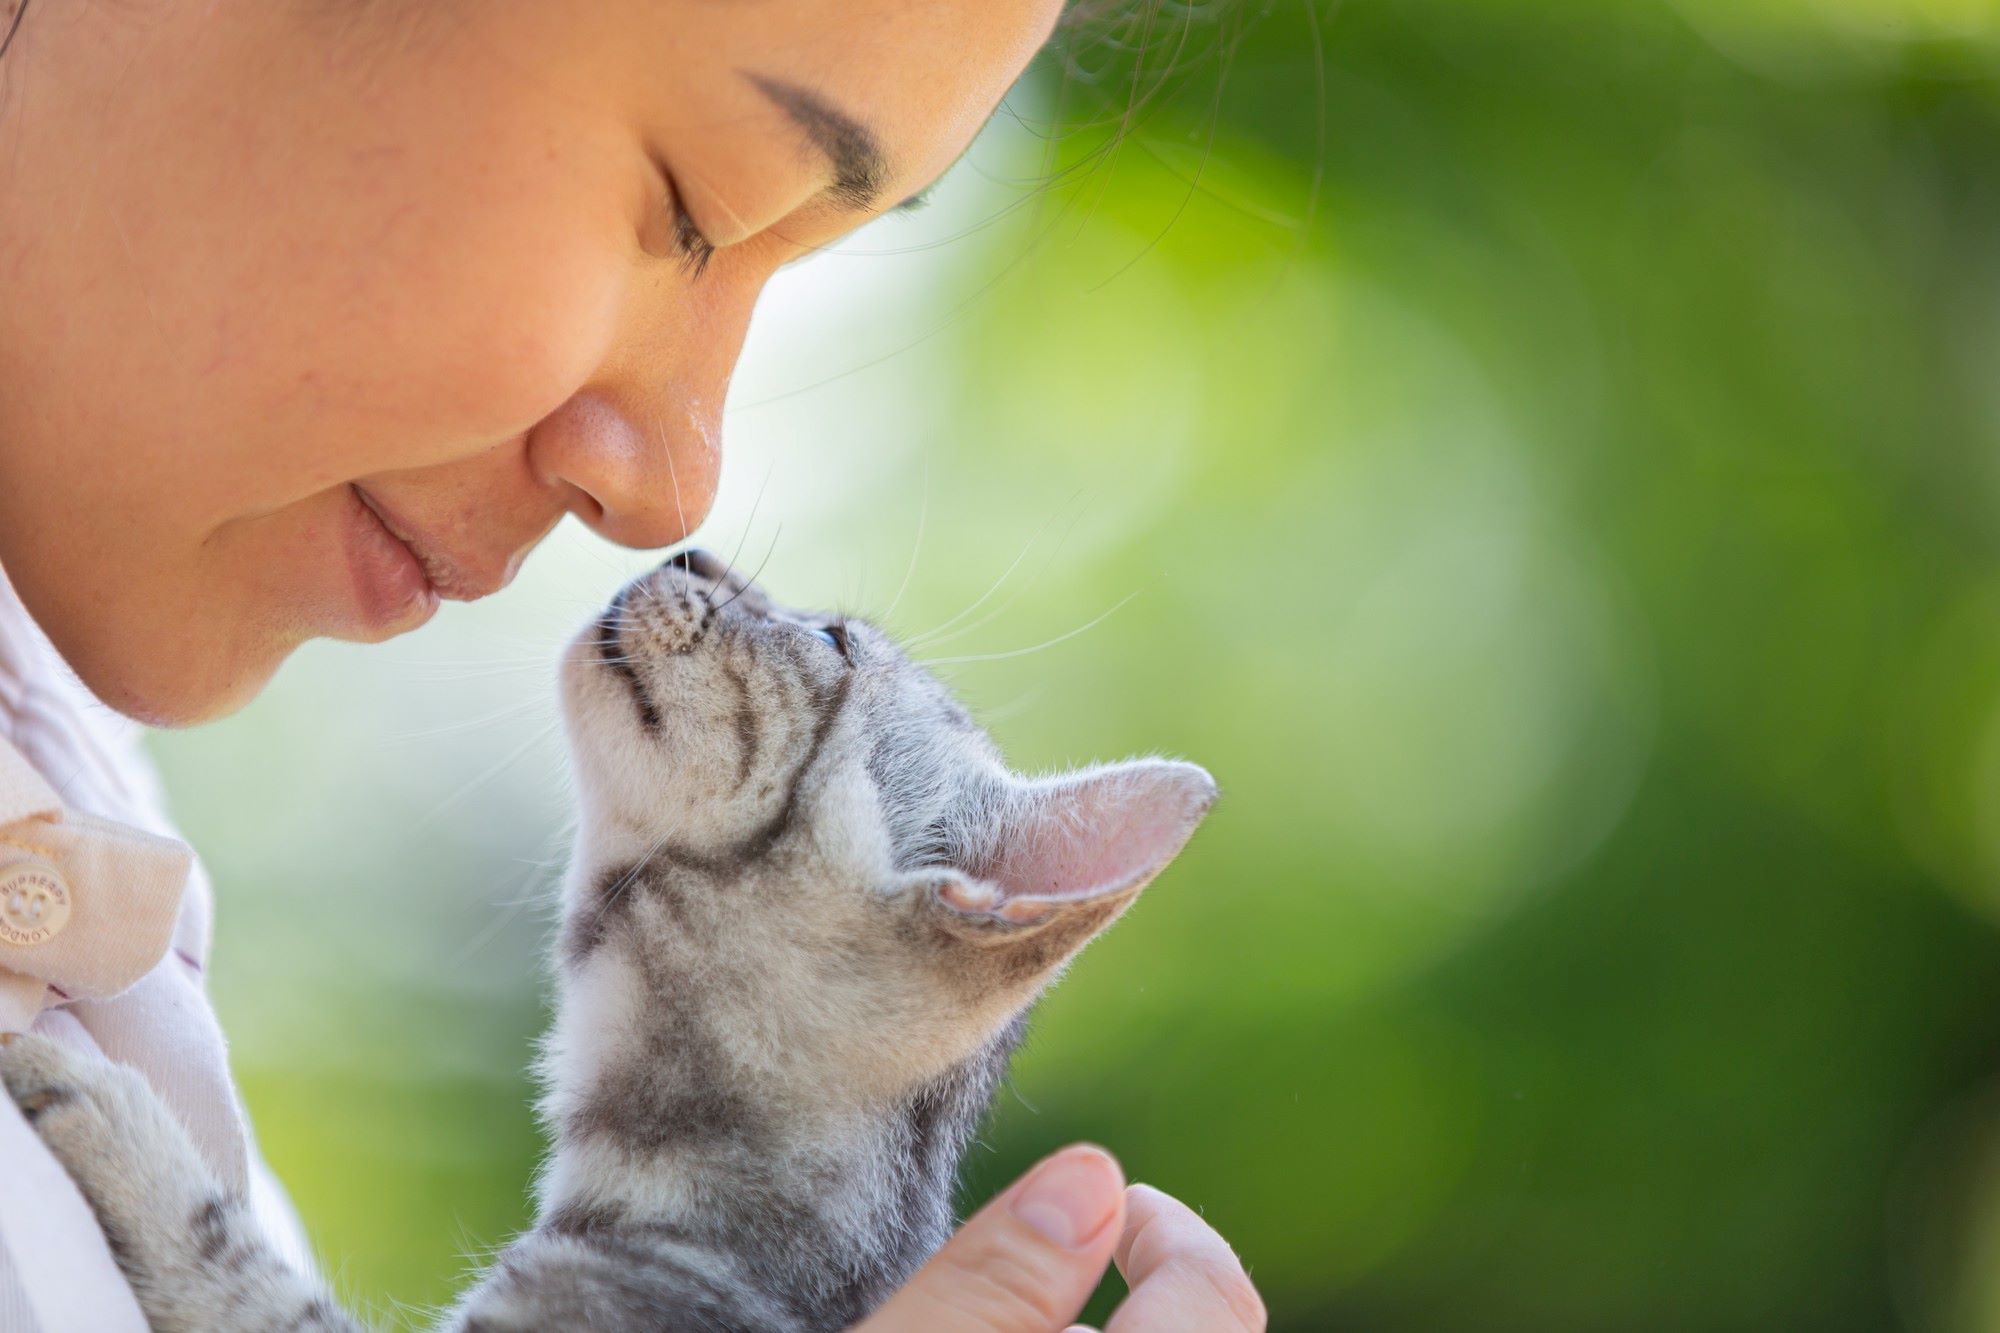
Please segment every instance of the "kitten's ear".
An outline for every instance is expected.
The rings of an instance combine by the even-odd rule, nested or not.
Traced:
[[[1209,773],[1193,764],[1162,760],[1138,760],[1025,783],[1017,788],[988,877],[1012,899],[1100,897],[1143,887],[1179,853],[1217,797],[1217,788]]]
[[[946,930],[980,942],[995,942],[1026,933],[1026,928],[1062,925],[1076,946],[1110,922],[1180,851],[1216,797],[1215,783],[1205,771],[1189,763],[1145,759],[1019,784],[1011,791],[994,857],[979,879],[948,871],[928,872],[937,880],[931,891]]]

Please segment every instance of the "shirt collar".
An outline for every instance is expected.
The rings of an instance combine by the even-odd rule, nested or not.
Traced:
[[[13,943],[0,930],[0,1031],[21,1030],[50,1002],[111,997],[131,987],[164,957],[172,938],[193,858],[186,844],[114,822],[68,812],[47,782],[9,742],[0,738],[0,884],[13,872],[38,862],[52,871],[63,919],[59,927],[33,943]],[[0,899],[0,919],[9,905]]]

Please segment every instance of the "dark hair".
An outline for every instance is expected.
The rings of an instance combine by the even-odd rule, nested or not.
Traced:
[[[4,57],[20,28],[30,0],[19,0],[3,34],[0,34],[0,57]]]

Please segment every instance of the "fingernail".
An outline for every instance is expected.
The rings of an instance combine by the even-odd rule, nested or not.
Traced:
[[[1051,1242],[1065,1248],[1075,1248],[1097,1235],[1114,1216],[1123,1191],[1123,1175],[1115,1161],[1100,1149],[1081,1145],[1060,1152],[1035,1169],[1012,1203],[1013,1214]]]

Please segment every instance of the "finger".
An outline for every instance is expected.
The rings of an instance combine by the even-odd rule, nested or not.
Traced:
[[[905,1287],[858,1329],[870,1333],[1054,1333],[1076,1317],[1098,1284],[1123,1230],[1125,1199],[1122,1170],[1103,1149],[1075,1145],[1051,1156],[974,1216]]]
[[[1127,1191],[1126,1225],[1115,1252],[1116,1263],[1132,1290],[1106,1326],[1105,1333],[1263,1333],[1268,1319],[1260,1297],[1229,1245],[1193,1211],[1171,1197],[1146,1185],[1135,1185]]]

